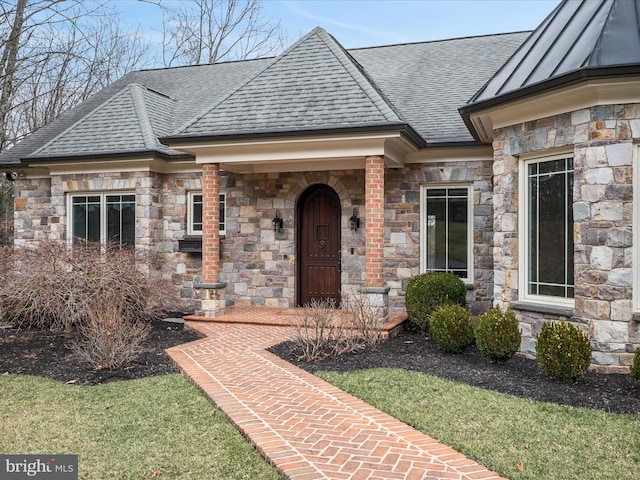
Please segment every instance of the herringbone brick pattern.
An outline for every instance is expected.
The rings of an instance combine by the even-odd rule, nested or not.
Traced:
[[[459,453],[314,376],[295,367],[266,351],[268,347],[290,338],[295,329],[282,326],[192,322],[188,325],[206,334],[207,338],[169,349],[168,353],[190,379],[221,409],[252,443],[259,452],[287,478],[297,480],[328,479],[454,479],[465,480],[502,478]]]

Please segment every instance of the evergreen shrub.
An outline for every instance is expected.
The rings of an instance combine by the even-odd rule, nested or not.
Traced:
[[[468,311],[460,305],[444,305],[437,308],[432,314],[429,321],[429,333],[431,337],[438,346],[449,353],[461,353],[465,348],[473,343],[475,338],[474,331],[475,330]]]
[[[480,316],[480,324],[476,330],[476,344],[480,352],[493,363],[501,364],[513,357],[520,347],[521,341],[521,334],[515,312],[510,308],[503,312],[499,306]]]
[[[461,279],[452,273],[438,272],[428,272],[412,277],[408,282],[405,294],[405,306],[408,318],[412,325],[422,332],[428,332],[429,317],[436,308],[443,305],[455,305],[466,306],[466,288]]]
[[[591,348],[589,339],[580,328],[562,321],[545,323],[542,328],[537,340],[537,361],[542,371],[551,378],[565,382],[575,382],[585,374],[590,364],[591,356]]]
[[[636,381],[640,383],[640,348],[636,348],[633,363],[631,369],[631,375]]]

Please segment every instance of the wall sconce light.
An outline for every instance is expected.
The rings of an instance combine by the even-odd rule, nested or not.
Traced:
[[[283,227],[283,220],[280,215],[280,211],[276,209],[276,213],[275,216],[272,221],[274,225],[274,231],[278,232],[282,231]]]
[[[350,219],[351,228],[354,232],[358,229],[360,225],[360,221],[358,208],[353,208],[353,213]]]

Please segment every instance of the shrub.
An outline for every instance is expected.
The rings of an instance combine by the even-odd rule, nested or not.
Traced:
[[[638,382],[640,382],[640,348],[636,348],[633,363],[631,369],[631,376]]]
[[[537,341],[537,361],[542,371],[551,378],[565,382],[576,382],[587,370],[590,364],[591,356],[591,348],[589,339],[580,328],[562,321],[546,323],[543,325]]]
[[[436,308],[443,305],[459,305],[465,308],[466,302],[466,288],[461,279],[452,273],[436,272],[429,272],[412,277],[408,282],[405,294],[405,305],[409,321],[421,331],[425,333],[428,329],[429,317]]]
[[[480,352],[493,363],[501,364],[513,357],[520,347],[521,341],[521,333],[519,329],[519,324],[513,311],[510,307],[504,313],[499,306],[481,316],[480,320],[480,324],[476,330],[476,344]]]
[[[444,305],[437,308],[431,315],[429,322],[429,333],[431,337],[438,346],[447,352],[452,353],[459,353],[474,342],[474,327],[467,310],[459,305]]]
[[[293,348],[299,359],[306,361],[313,361],[328,357],[335,357],[367,348],[374,348],[381,342],[381,331],[378,327],[377,308],[363,295],[353,295],[343,305],[343,309],[337,309],[334,301],[318,300],[314,299],[300,310],[296,324],[296,331],[291,340]]]
[[[7,261],[0,289],[0,315],[6,320],[20,326],[32,326],[57,330],[68,329],[72,325],[78,325],[88,319],[92,309],[96,306],[95,299],[121,298],[123,312],[132,317],[147,319],[158,317],[177,300],[176,290],[169,280],[163,278],[150,256],[141,252],[96,244],[76,245],[70,250],[66,242],[42,242],[35,248],[15,249]]]
[[[92,302],[85,321],[78,325],[78,336],[73,339],[70,345],[73,352],[81,359],[87,362],[97,370],[103,369],[114,370],[126,365],[137,357],[141,345],[150,333],[151,327],[149,322],[127,314],[125,305],[126,299],[112,296]]]

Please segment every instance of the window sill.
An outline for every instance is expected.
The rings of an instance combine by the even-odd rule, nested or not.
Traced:
[[[514,309],[561,316],[571,318],[574,314],[574,308],[572,307],[558,305],[537,303],[528,301],[515,301],[510,303],[510,306]]]

